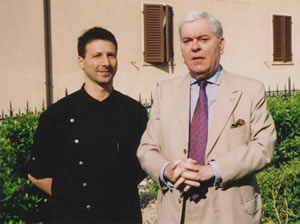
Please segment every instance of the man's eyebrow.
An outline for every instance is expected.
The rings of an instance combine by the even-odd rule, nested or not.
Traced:
[[[187,40],[194,39],[192,37],[182,37],[182,40]]]
[[[104,53],[100,52],[95,52],[93,53],[90,54],[94,56],[97,55],[102,55]]]
[[[200,35],[195,37],[196,38],[206,37],[210,37],[210,35],[206,34],[202,34]],[[186,36],[182,36],[182,39],[193,39],[194,37]]]

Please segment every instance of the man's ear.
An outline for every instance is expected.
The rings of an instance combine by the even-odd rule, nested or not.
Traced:
[[[80,56],[78,56],[78,64],[80,68],[84,70],[84,58]]]
[[[225,40],[222,36],[220,39],[219,37],[219,42],[220,52],[221,56],[224,52],[225,42]]]

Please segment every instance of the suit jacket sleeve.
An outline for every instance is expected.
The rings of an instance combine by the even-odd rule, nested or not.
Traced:
[[[274,144],[276,137],[274,122],[267,108],[264,85],[260,83],[255,85],[254,85],[249,97],[248,98],[250,102],[247,103],[250,107],[249,123],[247,127],[242,126],[235,129],[236,137],[229,152],[223,154],[215,159],[220,169],[222,176],[223,184],[236,180],[253,173],[257,172],[265,167],[269,163],[270,163],[273,156]],[[246,143],[239,144],[239,136],[243,135],[243,128],[248,128],[250,135],[247,139]],[[240,117],[236,117],[237,120]]]
[[[137,152],[137,156],[140,162],[143,169],[153,178],[156,183],[159,183],[159,178],[160,170],[164,163],[168,160],[164,158],[161,152],[160,136],[160,103],[159,98],[160,92],[158,86],[153,96],[153,104],[151,108],[150,117],[147,126],[146,130],[143,135],[141,141],[140,145]]]

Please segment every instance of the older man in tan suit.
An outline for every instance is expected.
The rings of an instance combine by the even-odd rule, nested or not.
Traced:
[[[183,19],[180,25],[181,50],[186,64],[189,70],[189,74],[162,81],[157,88],[147,128],[143,136],[137,154],[142,167],[156,182],[159,186],[158,197],[158,224],[175,224],[179,223],[192,224],[252,224],[260,223],[262,204],[258,185],[254,174],[264,168],[272,159],[276,136],[274,124],[267,108],[263,84],[255,80],[230,73],[223,69],[219,62],[224,50],[224,41],[221,23],[206,12],[193,12],[187,14]]]

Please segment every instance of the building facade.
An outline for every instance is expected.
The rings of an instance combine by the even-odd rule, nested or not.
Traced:
[[[151,93],[159,81],[166,78],[187,73],[187,69],[181,56],[178,29],[178,23],[185,13],[192,10],[206,10],[220,20],[224,28],[225,52],[221,60],[221,65],[227,70],[260,80],[265,84],[266,89],[283,89],[289,77],[296,88],[300,88],[300,0],[294,0],[146,0],[112,0],[108,1],[100,0],[9,0],[0,0],[0,25],[1,29],[0,42],[0,110],[7,115],[11,105],[15,112],[23,112],[28,103],[30,109],[40,109],[44,105],[52,103],[65,96],[66,92],[71,93],[80,88],[83,82],[83,74],[77,65],[77,38],[86,30],[94,26],[101,26],[110,30],[114,33],[118,41],[119,47],[118,55],[119,65],[114,84],[116,89],[134,98],[143,100],[151,98]]]

